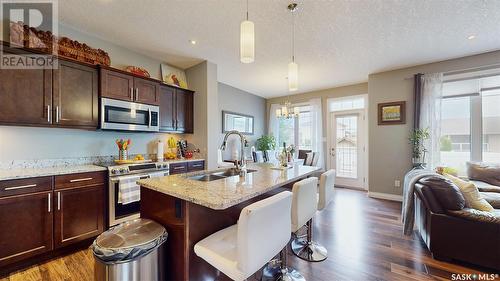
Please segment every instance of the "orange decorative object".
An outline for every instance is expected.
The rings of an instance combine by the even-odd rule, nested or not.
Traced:
[[[64,37],[58,38],[48,31],[41,31],[23,24],[22,22],[10,22],[11,38],[9,43],[13,45],[22,46],[25,48],[34,49],[44,53],[55,54],[55,48],[57,48],[57,54],[61,57],[69,58],[78,61],[91,64],[98,64],[108,66],[110,65],[110,58],[107,52],[100,49],[93,48],[83,43]]]
[[[150,76],[149,72],[145,69],[140,67],[133,66],[129,66],[124,69],[128,72],[138,75],[142,76],[147,77],[149,78]]]

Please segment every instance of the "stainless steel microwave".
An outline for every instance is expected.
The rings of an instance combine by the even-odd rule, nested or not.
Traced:
[[[159,107],[157,106],[137,103],[106,98],[101,98],[101,129],[106,130],[140,131],[151,132],[159,132]]]

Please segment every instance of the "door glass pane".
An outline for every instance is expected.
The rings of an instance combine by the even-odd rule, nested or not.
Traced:
[[[470,97],[462,97],[460,98],[451,98],[442,100],[442,114],[441,127],[440,150],[440,158],[443,165],[457,169],[459,174],[461,175],[465,174],[465,165],[466,161],[470,161],[471,142],[470,129]]]
[[[358,119],[357,115],[350,115],[348,116],[342,116],[336,117],[336,168],[338,177],[357,178],[358,170],[357,172],[358,149]]]
[[[291,118],[289,119],[280,119],[279,122],[279,134],[278,147],[280,147],[284,144],[282,143],[285,142],[287,146],[291,144],[295,145],[294,140],[295,120],[295,118]]]
[[[312,150],[312,121],[311,112],[301,112],[299,116],[298,123],[298,148],[301,149]]]
[[[482,149],[483,153],[483,162],[493,162],[500,163],[500,95],[500,91],[491,91],[483,93],[482,98],[482,109],[483,131],[483,145]]]

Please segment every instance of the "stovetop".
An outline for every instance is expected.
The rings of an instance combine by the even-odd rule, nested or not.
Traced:
[[[151,172],[160,171],[169,171],[169,164],[166,162],[148,162],[144,163],[124,164],[119,165],[113,162],[114,163],[103,163],[99,165],[107,168],[109,173],[110,177],[123,175],[134,174],[146,174]]]

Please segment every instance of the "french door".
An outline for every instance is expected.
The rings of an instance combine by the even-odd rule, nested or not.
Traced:
[[[352,110],[354,111],[334,112],[331,113],[331,131],[329,143],[330,150],[329,155],[330,167],[336,170],[336,180],[335,184],[341,186],[365,189],[366,175],[365,163],[366,161],[366,148],[365,123],[364,110]]]

